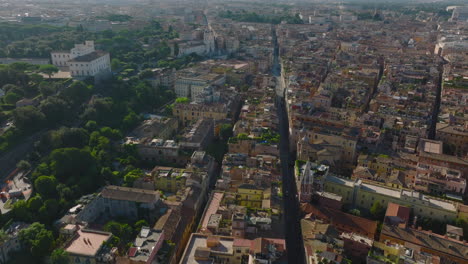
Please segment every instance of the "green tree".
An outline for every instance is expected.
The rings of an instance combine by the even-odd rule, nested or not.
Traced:
[[[50,224],[59,217],[60,210],[61,210],[59,202],[55,199],[50,199],[45,201],[43,205],[39,210],[39,217],[41,221],[45,223]]]
[[[42,197],[47,198],[56,197],[57,193],[56,189],[58,184],[57,179],[53,176],[39,176],[34,182],[35,189]]]
[[[129,224],[116,222],[117,221],[110,221],[104,225],[104,230],[108,232],[110,232],[120,238],[123,243],[130,242],[133,238],[134,231],[133,229]]]
[[[37,195],[28,200],[27,205],[28,203],[28,209],[33,213],[34,213],[38,212],[43,203],[41,196]]]
[[[127,131],[134,127],[139,123],[140,119],[138,115],[135,112],[131,111],[124,117],[122,124],[122,128]]]
[[[233,128],[231,124],[222,124],[220,128],[219,135],[222,140],[226,140],[233,136]]]
[[[78,81],[76,81],[67,88],[65,88],[63,92],[61,94],[65,99],[66,100],[72,104],[72,105],[77,106],[83,103],[91,96],[92,92],[92,86],[87,86],[84,82]]]
[[[26,171],[30,169],[31,168],[31,164],[27,161],[26,160],[22,160],[20,161],[16,164],[16,167],[21,170]]]
[[[47,65],[41,65],[39,68],[39,72],[43,73],[48,75],[49,79],[50,79],[53,74],[58,72],[59,70],[56,66],[49,64],[45,64]]]
[[[76,184],[80,187],[78,191],[82,193],[93,191],[95,188],[103,183],[102,179],[99,174],[97,159],[91,155],[90,151],[86,149],[70,148],[63,148],[61,149],[57,149],[52,152],[49,157],[50,162],[51,174],[56,176],[59,181],[67,183],[68,185],[72,185]]]
[[[141,220],[137,221],[134,225],[134,230],[138,232],[140,231],[142,227],[146,226],[147,227],[149,226],[148,222],[145,220]]]
[[[51,126],[59,124],[64,123],[65,120],[69,120],[71,118],[68,103],[62,99],[57,97],[49,97],[42,101],[39,107],[40,111],[45,115],[47,122]]]
[[[3,99],[6,104],[14,104],[22,98],[22,96],[16,93],[12,92],[7,92]]]
[[[54,83],[46,82],[41,82],[39,85],[39,91],[44,98],[53,95],[55,92],[56,94],[57,89],[56,85],[52,84]]]
[[[62,127],[52,133],[51,138],[52,141],[51,144],[54,148],[68,148],[72,147],[81,148],[87,146],[89,141],[89,135],[86,129],[80,128],[74,128]]]
[[[100,134],[110,139],[114,140],[118,140],[122,138],[122,134],[120,130],[116,129],[113,129],[109,127],[102,127],[100,130]]]
[[[13,118],[15,126],[19,129],[23,131],[33,132],[38,130],[44,127],[45,121],[45,115],[35,107],[31,106],[26,106],[18,108],[13,111]]]
[[[374,203],[370,209],[370,212],[375,219],[382,220],[385,214],[385,209],[380,203],[379,201],[374,202]]]
[[[361,213],[359,209],[353,209],[348,212],[351,214],[357,216],[361,216]]]
[[[126,186],[132,187],[134,182],[134,181],[143,176],[143,171],[140,169],[136,169],[129,171],[124,177],[124,181]]]
[[[143,71],[139,74],[139,78],[141,79],[145,79],[154,77],[154,74],[152,70],[150,69],[148,69]]]
[[[116,71],[123,67],[123,63],[118,59],[114,58],[115,59],[112,59],[111,63],[111,67],[113,71]]]
[[[50,258],[51,264],[68,264],[69,262],[69,255],[65,250],[61,249],[55,249],[52,253]]]
[[[20,200],[13,204],[12,214],[14,219],[17,221],[29,222],[31,218],[31,213],[29,210],[27,202],[24,200]]]
[[[46,229],[44,225],[40,223],[36,222],[27,227],[19,232],[19,239],[25,247],[29,249],[33,256],[41,258],[42,257],[47,256],[52,248],[54,242],[54,238],[52,232]]]
[[[93,120],[89,120],[86,124],[85,127],[89,132],[93,132],[93,131],[97,130],[98,126],[97,122]]]
[[[190,100],[186,97],[180,97],[176,99],[175,102],[177,103],[186,104],[190,102]]]

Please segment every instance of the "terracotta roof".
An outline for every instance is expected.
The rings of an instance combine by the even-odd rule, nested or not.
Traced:
[[[95,257],[101,248],[103,243],[107,241],[111,238],[112,234],[107,232],[98,231],[94,230],[83,229],[80,226],[73,239],[69,241],[67,245],[64,248],[65,251],[72,255],[89,256]]]
[[[385,219],[392,222],[395,220],[398,222],[402,221],[407,224],[409,220],[410,216],[410,208],[393,203],[389,202],[387,208],[385,216]]]
[[[443,253],[460,259],[465,260],[464,264],[468,258],[468,244],[466,243],[428,232],[409,228],[402,228],[395,226],[390,226],[384,224],[382,228],[382,233],[380,234],[390,237],[396,238],[403,241],[418,245],[424,248],[432,249],[434,254],[442,257]]]
[[[276,250],[282,252],[280,251],[285,251],[286,246],[285,245],[285,240],[283,239],[260,238],[259,238],[257,238],[253,240],[250,248],[253,253],[262,253],[267,254],[268,252],[268,245],[273,244],[276,246]]]
[[[150,203],[154,202],[159,199],[159,192],[155,191],[142,189],[125,187],[115,186],[106,186],[101,193],[102,197],[110,199],[118,200],[122,200],[135,202],[146,203]]]
[[[439,160],[440,161],[454,163],[459,164],[464,166],[468,166],[468,160],[464,159],[465,158],[450,155],[442,154],[429,153],[422,151],[419,154],[419,156],[423,158]]]
[[[178,226],[181,221],[181,217],[180,210],[172,209],[168,209],[166,213],[162,216],[159,218],[154,227],[155,230],[164,230],[164,235],[166,240],[170,240],[174,241],[173,238],[174,234],[176,231]]]
[[[235,238],[233,244],[234,247],[248,247],[250,248],[252,244],[252,240],[247,239]]]
[[[376,233],[377,227],[377,222],[373,221],[360,217],[345,213],[335,209],[322,207],[318,207],[310,204],[301,204],[301,210],[307,214],[311,214],[311,216],[331,223],[336,229],[350,232],[354,232],[366,236],[370,238],[374,238]]]

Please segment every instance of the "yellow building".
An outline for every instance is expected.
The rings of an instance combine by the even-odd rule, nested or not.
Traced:
[[[193,172],[189,170],[167,167],[155,167],[152,172],[152,174],[155,184],[156,189],[164,192],[177,193],[177,191],[182,190],[185,186],[186,180],[192,177]]]
[[[373,156],[360,154],[358,158],[358,166],[360,166],[368,168],[375,171],[377,174],[382,175],[390,175],[392,171],[393,168],[395,167],[390,157],[385,155]]]
[[[248,184],[243,184],[238,187],[237,194],[237,200],[239,205],[248,207],[257,208],[261,208],[262,206],[263,194],[263,190],[258,188],[254,185]]]

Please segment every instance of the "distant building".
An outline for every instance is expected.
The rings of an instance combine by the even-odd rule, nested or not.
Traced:
[[[103,51],[95,50],[94,41],[86,41],[85,44],[75,44],[75,47],[68,51],[57,51],[51,52],[52,64],[61,68],[68,68],[72,77],[104,76],[110,74],[111,70],[109,53]]]

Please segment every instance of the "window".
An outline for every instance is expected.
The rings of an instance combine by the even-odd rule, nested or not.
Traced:
[[[241,253],[241,250],[239,249],[235,251],[237,252],[235,253]]]

